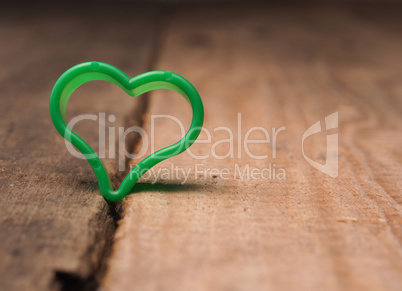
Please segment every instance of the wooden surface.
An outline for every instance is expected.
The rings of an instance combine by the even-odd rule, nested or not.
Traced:
[[[236,120],[238,112],[242,113],[242,142],[246,130],[254,126],[268,128],[286,126],[286,130],[278,135],[276,158],[273,158],[272,145],[261,144],[250,146],[254,154],[269,154],[269,159],[255,161],[243,151],[240,159],[235,145],[235,158],[194,160],[186,153],[158,165],[157,169],[171,168],[171,163],[184,169],[193,169],[197,163],[207,168],[227,168],[233,171],[234,165],[264,168],[270,163],[286,170],[286,180],[241,180],[232,176],[226,180],[202,174],[195,177],[193,173],[183,186],[183,178],[169,179],[159,178],[155,185],[149,177],[125,202],[124,217],[119,223],[104,285],[105,290],[402,290],[402,211],[401,207],[402,119],[402,25],[396,7],[292,7],[257,7],[180,9],[166,16],[163,36],[155,68],[171,70],[188,78],[200,92],[205,106],[205,126],[212,134],[212,143],[228,136],[224,131],[212,132],[215,127],[226,126],[233,130],[235,141],[239,137]],[[310,125],[337,111],[339,115],[339,128],[330,132],[339,134],[339,177],[332,178],[320,172],[307,163],[301,152],[302,135]],[[171,114],[179,118],[188,126],[191,116],[190,108],[178,95],[156,91],[152,96],[145,128],[150,131],[150,114]],[[155,127],[157,149],[172,143],[180,137],[177,125],[171,122],[158,122]],[[315,161],[325,162],[325,131],[305,142],[306,152]],[[212,150],[211,144],[198,144],[191,149],[194,153],[207,154]],[[216,148],[221,156],[229,150],[226,143]]]
[[[400,6],[388,5],[200,6],[195,7],[162,9],[162,14],[137,6],[103,9],[93,7],[82,12],[67,10],[62,13],[38,8],[27,9],[25,13],[2,10],[0,15],[0,290],[97,290],[100,281],[104,290],[402,290],[402,211],[401,207],[402,141],[402,48]],[[153,173],[164,170],[169,176],[146,177],[122,203],[108,206],[99,194],[96,180],[88,163],[71,156],[49,119],[48,102],[52,86],[60,74],[73,65],[88,60],[104,61],[118,67],[131,76],[152,69],[164,69],[181,74],[193,83],[201,94],[205,108],[205,127],[212,135],[210,144],[196,144],[190,150],[198,155],[227,154],[229,143],[213,144],[229,137],[227,132],[215,128],[225,126],[233,131],[233,157],[222,159],[211,157],[198,161],[186,153],[157,165]],[[188,129],[191,118],[190,106],[177,94],[164,91],[152,92],[149,105],[146,97],[132,100],[116,86],[97,82],[82,86],[72,97],[68,107],[68,118],[83,114],[115,114],[115,126],[142,126],[150,134],[152,114],[170,114],[180,119]],[[302,136],[309,126],[335,112],[339,113],[339,128],[330,130],[329,134],[339,134],[339,177],[331,178],[309,165],[301,153]],[[267,159],[255,160],[245,152],[242,144],[247,130],[256,126],[265,127],[273,138],[272,128],[287,127],[277,137],[275,158],[273,143],[249,145],[253,155],[269,155]],[[160,118],[155,124],[156,150],[180,139],[178,124]],[[241,179],[235,168],[263,169],[270,165],[284,169],[287,179]],[[326,131],[308,138],[304,144],[307,156],[323,164],[326,158]],[[78,124],[77,132],[94,148],[98,150],[98,123],[89,121]],[[125,173],[117,171],[117,161],[108,157],[105,161],[116,186]],[[129,136],[125,146],[128,151],[139,152],[142,144],[137,136]],[[199,169],[229,169],[228,180],[209,172],[194,172],[197,164]],[[172,165],[191,173],[186,181],[182,174],[173,176]],[[241,117],[242,132],[238,132],[238,113]],[[261,131],[249,138],[262,139]]]
[[[0,194],[0,290],[94,290],[104,270],[104,262],[109,254],[115,228],[114,218],[110,214],[108,205],[98,193],[96,179],[87,161],[74,158],[66,149],[63,138],[54,129],[49,115],[48,104],[51,90],[58,77],[70,67],[84,61],[97,60],[107,62],[119,67],[128,74],[134,75],[148,70],[153,38],[154,13],[146,9],[132,21],[132,15],[122,11],[97,11],[93,9],[80,13],[51,13],[46,10],[22,13],[1,11],[0,22],[0,85],[1,107],[0,159],[1,165]],[[82,86],[71,98],[68,109],[69,118],[82,114],[113,113],[117,118],[115,125],[139,125],[138,120],[132,117],[127,119],[135,110],[132,98],[128,98],[118,87],[99,83]],[[80,122],[76,129],[89,144],[97,149],[98,134],[96,122]],[[109,159],[107,165],[113,177],[117,175],[117,166]],[[142,106],[139,102],[136,110]]]

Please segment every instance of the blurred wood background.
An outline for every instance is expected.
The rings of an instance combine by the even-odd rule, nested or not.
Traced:
[[[1,10],[0,17],[1,175],[0,180],[0,290],[197,290],[402,290],[402,211],[401,207],[402,141],[402,7],[397,4],[352,4],[233,5],[129,6],[123,10],[121,3],[116,7],[91,7],[78,11],[68,8],[56,11],[34,7],[30,10]],[[269,154],[270,159],[256,161],[244,153],[241,158],[195,160],[185,153],[158,165],[155,170],[169,168],[172,163],[185,169],[201,164],[208,168],[233,168],[233,164],[263,168],[272,163],[286,170],[286,180],[239,180],[232,176],[227,180],[211,175],[197,178],[193,175],[184,185],[182,179],[146,179],[121,203],[107,204],[99,194],[96,180],[87,162],[71,156],[51,123],[48,111],[48,101],[53,84],[64,71],[77,63],[92,60],[102,61],[117,66],[131,76],[154,69],[173,71],[187,78],[199,90],[205,105],[205,127],[213,133],[212,143],[228,136],[212,129],[224,125],[234,130],[234,140],[245,135],[237,132],[237,114],[241,112],[244,131],[254,126],[267,128],[287,126],[279,135],[275,160],[269,146],[261,144],[250,147],[255,155]],[[94,83],[81,87],[69,103],[69,118],[79,114],[103,112],[117,116],[116,126],[140,126],[149,132],[151,114],[172,114],[188,125],[191,115],[188,104],[175,94],[159,90],[134,101],[113,85]],[[339,128],[329,133],[339,133],[339,177],[331,178],[315,169],[304,160],[301,151],[301,136],[309,126],[335,112],[339,113]],[[176,124],[156,124],[156,149],[168,145],[180,138]],[[305,145],[309,156],[323,164],[326,158],[324,133]],[[88,122],[77,130],[93,147],[97,147],[97,124]],[[109,158],[106,163],[116,186],[125,174],[118,172],[116,160]],[[136,152],[142,141],[133,135],[127,141],[126,150]],[[194,153],[208,154],[212,144],[198,144],[191,148]],[[229,149],[223,144],[219,149],[224,154]]]

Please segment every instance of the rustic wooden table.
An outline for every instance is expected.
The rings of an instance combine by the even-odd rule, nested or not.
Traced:
[[[140,11],[90,10],[80,13],[1,13],[0,22],[1,169],[0,188],[0,290],[95,290],[100,284],[103,290],[402,290],[402,166],[402,36],[401,5],[335,5],[249,6],[201,6],[155,9],[144,8]],[[87,162],[73,157],[66,151],[63,140],[53,128],[48,112],[48,100],[53,84],[61,73],[74,64],[90,60],[99,60],[115,65],[131,76],[153,69],[169,70],[184,76],[199,90],[205,105],[205,129],[200,138],[206,141],[211,132],[211,142],[196,144],[191,149],[194,154],[206,156],[198,160],[185,153],[158,165],[154,172],[176,173],[172,165],[192,172],[182,185],[185,176],[145,177],[135,191],[121,203],[107,204],[98,193],[97,182]],[[72,98],[68,113],[70,118],[79,114],[103,112],[117,116],[115,126],[140,126],[148,132],[155,130],[157,149],[175,142],[180,136],[177,123],[158,120],[151,129],[152,114],[169,114],[178,118],[188,127],[191,117],[189,106],[176,94],[160,90],[133,100],[115,86],[98,83],[83,85]],[[323,132],[305,140],[305,154],[322,165],[326,160],[326,133],[339,137],[339,175],[334,179],[311,166],[302,154],[302,136],[309,126],[321,120]],[[248,128],[265,127],[270,135],[270,143],[259,143],[243,148]],[[87,121],[77,131],[96,149],[98,139],[96,124]],[[241,178],[236,170],[271,168],[270,177]],[[123,176],[114,159],[107,159],[106,164],[117,186]],[[132,135],[125,146],[129,152],[139,153],[144,141]],[[324,117],[338,112],[338,128],[325,130]],[[229,174],[211,173],[211,169],[229,169]],[[262,140],[261,131],[248,138]],[[220,142],[231,137],[235,143]],[[263,160],[252,156],[269,155]]]

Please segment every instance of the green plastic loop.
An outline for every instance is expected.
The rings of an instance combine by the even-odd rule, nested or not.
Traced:
[[[143,175],[151,168],[160,162],[181,153],[193,144],[199,135],[202,128],[204,117],[204,111],[201,99],[197,91],[191,83],[184,78],[174,73],[166,71],[153,71],[142,74],[130,79],[124,72],[113,66],[105,63],[97,62],[86,62],[75,66],[67,70],[58,80],[55,84],[51,94],[49,106],[51,118],[56,129],[61,135],[81,152],[88,161],[93,169],[99,184],[100,191],[105,199],[109,201],[119,201],[128,195],[142,175]],[[182,139],[174,144],[152,153],[135,166],[125,178],[117,190],[113,190],[109,175],[100,159],[91,147],[79,136],[75,133],[67,126],[66,115],[66,111],[67,103],[72,93],[80,86],[85,83],[94,80],[102,80],[112,82],[121,88],[129,95],[134,97],[155,89],[168,89],[179,93],[190,103],[193,113],[192,123],[189,130]]]

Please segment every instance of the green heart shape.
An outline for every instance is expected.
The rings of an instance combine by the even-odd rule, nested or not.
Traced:
[[[197,138],[202,128],[204,117],[204,111],[201,99],[197,91],[191,83],[184,78],[174,73],[166,71],[153,71],[142,74],[130,79],[124,72],[113,66],[105,63],[97,62],[86,62],[75,66],[69,69],[57,80],[51,93],[49,107],[51,118],[55,127],[60,134],[80,151],[88,161],[93,169],[99,184],[100,191],[105,199],[111,201],[119,201],[128,195],[141,176],[158,163],[168,158],[172,157],[181,153],[191,146]],[[70,96],[78,87],[85,83],[94,80],[102,80],[111,82],[122,88],[129,95],[134,97],[155,89],[168,89],[180,93],[190,104],[193,111],[193,116],[191,125],[189,130],[181,140],[172,145],[166,147],[151,154],[135,166],[125,178],[117,190],[113,190],[109,175],[101,161],[92,148],[79,136],[75,133],[67,126],[66,115],[66,107]]]

